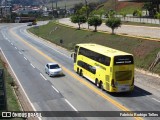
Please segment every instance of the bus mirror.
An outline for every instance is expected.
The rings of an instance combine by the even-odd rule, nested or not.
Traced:
[[[71,58],[74,58],[74,54],[76,53],[71,53]]]

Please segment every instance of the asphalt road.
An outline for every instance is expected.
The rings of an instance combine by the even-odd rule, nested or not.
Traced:
[[[26,31],[26,24],[7,24],[1,25],[0,42],[0,47],[4,53],[9,62],[18,78],[35,110],[40,111],[121,111],[125,110],[136,111],[160,111],[160,96],[151,92],[159,92],[154,89],[153,91],[149,91],[147,87],[142,84],[136,82],[135,91],[131,94],[110,94],[97,88],[91,83],[85,79],[78,76],[73,70],[73,61],[70,57],[70,52],[62,48],[33,36],[28,34]],[[63,68],[65,76],[52,78],[48,77],[45,73],[44,69],[44,65],[49,62],[53,62],[54,61],[58,62]],[[94,120],[123,119],[136,119],[129,117],[111,117],[107,118],[101,117],[102,118],[92,117],[83,117],[77,118],[73,117],[63,118],[41,118],[46,120],[50,119],[61,120],[59,119],[69,120],[73,119],[78,120],[85,119]],[[143,79],[142,74],[138,73],[135,79]],[[146,119],[153,119],[151,118],[143,118]],[[153,80],[153,77],[149,78]],[[156,120],[158,118],[152,118]],[[158,77],[154,79],[159,79]]]

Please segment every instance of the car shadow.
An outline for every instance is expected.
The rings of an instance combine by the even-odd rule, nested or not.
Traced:
[[[134,86],[134,90],[131,92],[126,92],[114,93],[110,93],[106,91],[106,93],[110,94],[111,96],[118,97],[137,97],[144,96],[151,95],[153,94],[145,90],[138,87],[139,86]]]
[[[49,76],[52,78],[63,77],[66,75],[64,74],[60,75],[52,76]]]

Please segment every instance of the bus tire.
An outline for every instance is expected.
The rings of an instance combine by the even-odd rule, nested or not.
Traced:
[[[83,76],[83,72],[81,68],[79,75],[80,73],[80,76]]]
[[[103,89],[103,84],[101,80],[99,83],[99,88],[102,89]]]
[[[77,68],[77,74],[79,74],[79,68]]]
[[[96,77],[95,82],[95,86],[98,86],[98,79]]]

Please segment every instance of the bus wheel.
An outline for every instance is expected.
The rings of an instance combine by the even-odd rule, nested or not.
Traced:
[[[81,68],[80,72],[80,76],[83,76],[83,72]]]
[[[98,79],[96,77],[95,84],[97,87],[98,85]]]
[[[99,86],[100,89],[103,89],[103,85],[102,81],[100,81]]]
[[[77,74],[79,74],[79,68],[77,68]]]

